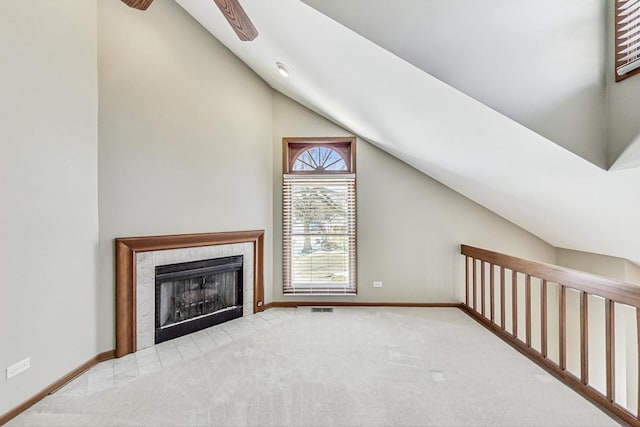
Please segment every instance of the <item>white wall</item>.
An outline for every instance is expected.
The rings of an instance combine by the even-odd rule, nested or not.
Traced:
[[[96,355],[96,258],[98,238],[97,207],[97,144],[96,1],[68,0],[64,2],[7,0],[0,2],[0,256],[2,264],[0,327],[0,416]],[[8,381],[5,375],[5,368],[27,357],[31,357],[31,369]]]
[[[622,258],[614,257],[586,252],[572,250],[561,248],[556,248],[556,264],[564,267],[582,271],[601,276],[607,277],[626,282],[640,285],[640,266]]]
[[[357,142],[357,193],[358,295],[354,297],[325,297],[323,300],[411,302],[442,302],[459,301],[463,294],[463,257],[459,254],[461,242],[545,262],[555,262],[555,252],[553,247],[396,159],[358,137]],[[281,197],[282,137],[333,136],[347,136],[349,133],[286,97],[277,93],[274,97],[274,125],[273,129],[274,167],[273,191],[274,195],[274,261],[273,300],[279,301],[311,298],[283,297],[282,292]],[[373,280],[383,281],[383,288],[372,288]]]
[[[640,109],[640,76],[636,75],[620,82],[615,82],[612,76],[609,80],[608,95],[608,140],[609,144],[608,159],[609,165],[613,164],[624,151],[633,143],[640,144],[640,119],[637,114]],[[636,154],[634,163],[636,166],[640,161]]]
[[[101,350],[114,348],[114,237],[259,229],[266,229],[265,244],[267,249],[271,248],[272,226],[272,90],[237,58],[203,29],[173,1],[158,0],[145,12],[129,9],[119,1],[99,0],[99,75],[100,105],[99,138],[100,243],[99,344]],[[271,282],[271,250],[265,252],[265,286],[269,290]]]
[[[587,252],[577,251],[561,248],[557,248],[556,253],[556,264],[564,267],[582,271],[597,275],[611,278],[623,281],[626,280],[625,273],[625,266],[627,261],[621,258],[613,257],[597,254]]]
[[[626,260],[625,267],[625,281],[636,284],[640,285],[640,266],[637,265]]]
[[[613,32],[614,12],[614,2],[608,2],[608,8],[610,28],[609,47],[610,53],[607,57],[608,125],[608,166],[612,165],[624,151],[633,143],[640,144],[640,120],[638,116],[640,109],[640,75],[636,75],[619,82],[615,82],[614,68],[615,52]],[[624,167],[624,163],[629,163],[637,166],[640,162],[637,148],[632,160],[628,160],[619,165]]]

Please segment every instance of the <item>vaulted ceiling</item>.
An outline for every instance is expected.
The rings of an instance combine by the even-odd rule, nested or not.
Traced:
[[[363,0],[302,0],[313,7],[433,76],[599,166],[607,164],[606,135],[605,35],[606,11],[603,0],[544,0],[515,2],[500,0],[458,0],[454,1],[428,0],[371,1]]]
[[[605,170],[636,135],[633,125],[626,125],[625,132],[611,133],[610,94],[607,77],[606,0],[583,0],[514,2],[495,0],[425,1],[305,0],[316,9],[298,0],[242,0],[242,5],[260,33],[253,42],[240,42],[211,0],[176,0],[181,6],[267,82],[272,87],[349,130],[446,185],[558,247],[617,256],[640,262],[640,194],[640,169]],[[290,78],[284,79],[276,70],[276,62],[283,62],[290,70]],[[624,135],[621,142],[611,145],[612,136]]]

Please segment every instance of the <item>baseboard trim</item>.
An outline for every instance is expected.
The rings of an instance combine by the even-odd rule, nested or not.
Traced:
[[[324,306],[359,307],[412,307],[435,308],[460,308],[463,303],[455,302],[431,303],[388,302],[347,302],[341,301],[331,302],[325,301],[321,302],[311,301],[275,301],[268,304],[270,308],[286,308],[304,306]]]
[[[115,357],[115,349],[98,354],[45,388],[38,393],[9,411],[6,413],[0,416],[0,427],[41,400],[48,395],[53,393],[58,390],[71,381],[90,369],[97,364]]]

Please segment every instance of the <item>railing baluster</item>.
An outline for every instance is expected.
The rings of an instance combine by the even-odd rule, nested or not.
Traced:
[[[514,270],[512,270],[512,333],[515,338],[517,338],[518,323],[517,308],[518,304],[517,297],[518,294],[517,289],[517,272]]]
[[[495,289],[494,276],[494,266],[491,262],[490,265],[490,319],[492,323],[494,322],[495,302],[495,292],[494,287]]]
[[[541,263],[468,246],[463,244],[460,251],[465,257],[465,305],[460,306],[466,313],[538,364],[551,372],[568,385],[588,399],[604,409],[626,425],[640,425],[640,288],[636,285],[547,264]],[[638,410],[632,413],[630,409],[636,402],[616,402],[616,324],[615,313],[617,304],[631,306],[636,310],[637,358],[637,377],[626,381],[636,381],[638,392],[637,401]],[[590,340],[589,333],[595,324],[592,320],[605,327],[605,349],[605,361],[604,390],[596,389],[590,382]],[[532,336],[536,329],[533,311],[536,296],[532,294],[532,277],[540,281],[540,352],[533,348],[538,336]],[[597,319],[590,315],[591,296],[602,298],[605,304],[604,323],[601,316]],[[569,290],[576,292],[579,297],[579,319],[575,316],[580,329],[575,334],[569,328],[574,319],[574,305]],[[511,272],[511,314],[506,314],[506,274],[507,270]],[[567,369],[573,365],[573,337],[580,341],[575,347],[580,349],[578,373]],[[559,345],[558,356],[553,355],[554,362],[550,360],[550,348],[556,346],[551,340],[557,340]],[[522,332],[518,328],[519,316],[518,310],[524,310]],[[558,314],[558,337],[549,328],[550,323],[555,325]],[[519,291],[519,276],[523,276],[527,280]],[[521,307],[517,293],[524,291],[523,302]],[[550,304],[558,299],[557,312],[555,307],[550,310]],[[486,267],[492,269],[487,279]],[[500,299],[496,301],[496,292],[500,292]],[[497,279],[496,267],[501,268]],[[489,306],[485,298],[490,298]],[[479,268],[477,262],[483,262]],[[507,320],[511,323],[507,329]],[[551,291],[548,284],[553,284]]]
[[[481,260],[481,313],[484,317],[485,313],[485,282],[485,262]]]
[[[505,330],[506,326],[506,322],[505,317],[506,317],[505,296],[505,270],[503,266],[500,266],[500,289],[501,289],[500,293],[501,325],[501,330]]]
[[[532,318],[531,309],[531,277],[528,273],[526,276],[525,287],[525,340],[528,347],[531,347],[531,316]]]
[[[566,289],[564,285],[560,285],[560,290],[559,313],[560,318],[559,325],[559,365],[560,369],[564,371],[566,368],[566,301]]]
[[[541,353],[544,358],[547,358],[548,354],[547,345],[547,281],[543,278],[541,285],[541,303],[540,307],[541,311]]]
[[[473,301],[472,306],[474,311],[476,310],[477,294],[477,269],[476,265],[477,263],[475,258],[473,258],[473,269],[472,267],[473,274],[473,278],[472,282],[473,286]]]
[[[589,367],[588,360],[589,362],[588,351],[588,294],[585,292],[581,292],[580,307],[580,324],[581,322],[580,331],[581,355],[581,380],[583,384],[589,384]]]
[[[614,315],[615,317],[614,302],[610,299],[605,299],[605,321],[606,343],[606,395],[608,400],[612,402],[615,400],[615,338],[614,334],[615,328],[615,324]]]
[[[640,309],[636,308],[636,323],[637,331],[636,329],[637,343],[637,364],[638,362],[637,371],[638,376],[637,381],[637,400],[638,398],[637,407],[637,412],[636,414],[638,419],[640,420]]]
[[[465,302],[466,306],[469,306],[469,256],[465,256]]]

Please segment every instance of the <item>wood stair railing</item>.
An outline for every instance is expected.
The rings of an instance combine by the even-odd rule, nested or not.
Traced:
[[[461,245],[461,254],[465,256],[465,302],[461,305],[464,311],[519,351],[619,421],[640,427],[640,286],[548,264],[523,259],[469,246]],[[616,309],[635,311],[634,328],[635,377],[623,380],[635,383],[636,400],[633,405],[619,403],[616,398]],[[604,325],[603,354],[601,384],[594,378],[590,378],[590,359],[589,351],[597,342],[589,343],[590,325],[594,330],[600,325]],[[568,368],[569,342],[576,345],[571,346],[573,360],[573,372]],[[574,320],[572,329],[568,326],[570,316]],[[626,372],[627,362],[618,375]],[[570,340],[578,333],[576,343]],[[550,328],[550,323],[557,324],[557,328]],[[629,348],[624,347],[626,358]],[[634,411],[629,406],[636,406]]]

